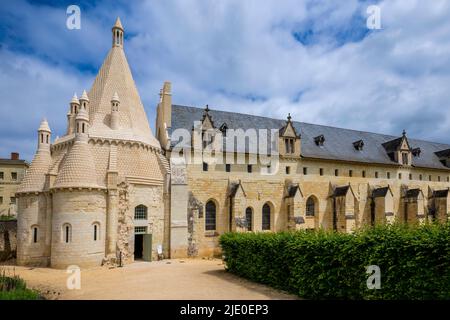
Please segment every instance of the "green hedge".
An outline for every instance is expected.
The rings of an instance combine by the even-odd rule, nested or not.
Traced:
[[[406,226],[402,225],[382,226],[358,231],[353,234],[319,231],[309,231],[270,233],[227,233],[219,237],[227,270],[242,277],[294,293],[304,298],[315,299],[450,299],[450,224],[428,224],[423,226]],[[367,289],[367,265],[376,265],[380,267],[381,275],[381,289]]]

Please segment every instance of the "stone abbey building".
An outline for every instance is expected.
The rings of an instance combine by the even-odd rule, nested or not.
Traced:
[[[432,220],[447,221],[449,217],[450,145],[409,139],[405,132],[397,137],[293,121],[290,116],[282,120],[194,107],[172,104],[171,83],[164,82],[158,106],[154,137],[123,51],[124,30],[118,18],[112,30],[112,46],[89,92],[72,98],[67,116],[67,133],[52,141],[50,125],[44,119],[38,130],[36,154],[18,190],[18,243],[17,262],[22,265],[37,265],[61,268],[69,265],[92,266],[121,259],[125,263],[140,259],[148,260],[163,257],[209,256],[220,253],[217,236],[228,231],[273,231],[320,228],[348,232],[362,226],[403,221],[409,223],[421,223]],[[251,130],[275,132],[266,142],[270,150],[275,144],[277,153],[271,153],[269,164],[254,153],[260,153],[251,142]],[[212,143],[224,147],[214,153],[214,159],[201,157]],[[244,143],[235,147],[234,140],[243,136]],[[200,143],[196,142],[195,135],[200,136]]]

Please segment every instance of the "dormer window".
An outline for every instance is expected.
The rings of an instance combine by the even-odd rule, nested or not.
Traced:
[[[409,164],[408,161],[408,153],[406,152],[402,152],[402,163],[403,165],[407,165]]]
[[[294,143],[294,139],[292,138],[287,138],[283,141],[285,141],[285,146],[286,154],[293,154],[295,151]]]
[[[325,140],[324,135],[320,135],[316,137],[315,136],[314,140],[317,146],[323,146]]]
[[[364,144],[363,140],[359,140],[354,142],[353,143],[354,148],[358,151],[362,151],[363,149]]]
[[[415,148],[411,150],[413,156],[416,157],[420,157],[421,151],[421,149],[419,148]]]
[[[412,150],[408,142],[405,131],[403,131],[402,136],[398,138],[388,141],[382,144],[391,160],[401,165],[407,166],[411,165]]]

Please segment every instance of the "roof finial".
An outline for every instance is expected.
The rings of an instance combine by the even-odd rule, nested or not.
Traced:
[[[122,31],[124,30],[122,25],[121,22],[120,17],[117,17],[114,25],[113,28],[118,28],[122,30]]]
[[[208,103],[207,105],[206,103],[205,112],[209,112],[210,111]]]
[[[86,90],[83,90],[82,96],[81,96],[79,100],[82,100],[89,101],[89,100]]]
[[[115,47],[123,47],[124,30],[119,17],[117,17],[116,21],[113,27],[112,28],[112,33],[113,37],[112,38],[113,41],[112,46]]]
[[[79,104],[79,101],[77,96],[75,92],[72,98],[70,103],[75,104]]]
[[[289,112],[287,118],[288,122],[291,122],[291,116]]]
[[[119,96],[118,95],[116,91],[113,95],[113,96],[111,100],[112,101],[120,102]]]
[[[407,130],[403,129],[402,136],[406,136],[406,131]]]

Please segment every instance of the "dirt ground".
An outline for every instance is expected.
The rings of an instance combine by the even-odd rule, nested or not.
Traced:
[[[183,260],[167,260],[152,262],[138,262],[119,268],[100,267],[81,270],[81,289],[68,290],[66,283],[69,275],[65,270],[59,270],[47,268],[32,268],[12,266],[1,266],[9,273],[14,273],[25,279],[29,287],[39,290],[48,299],[181,299],[229,299],[233,300],[254,299],[297,299],[297,297],[276,290],[269,287],[251,282],[228,273],[224,270],[224,266],[221,260],[187,259]]]

